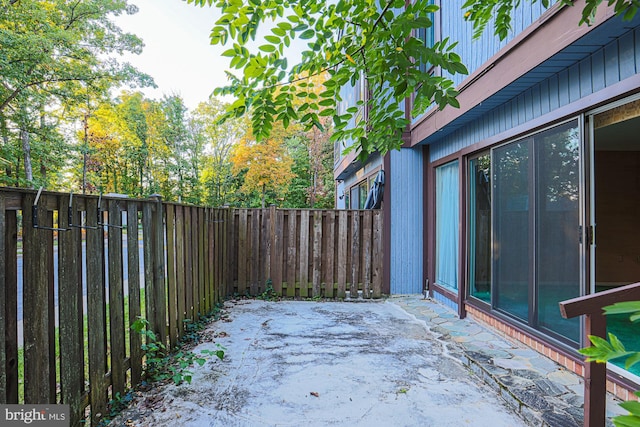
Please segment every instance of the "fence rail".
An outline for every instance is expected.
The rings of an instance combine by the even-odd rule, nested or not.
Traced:
[[[270,286],[276,294],[291,297],[343,297],[348,294],[377,299],[382,295],[382,217],[380,211],[350,211],[206,208],[161,202],[159,198],[143,200],[125,198],[84,196],[6,188],[0,188],[0,399],[0,403],[65,403],[71,406],[71,425],[96,425],[108,411],[108,401],[141,381],[143,363],[142,338],[128,329],[139,316],[147,319],[151,327],[167,345],[175,346],[184,332],[184,323],[212,310],[223,298],[233,294],[259,295]]]

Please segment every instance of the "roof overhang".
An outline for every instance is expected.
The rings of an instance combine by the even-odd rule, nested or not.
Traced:
[[[426,113],[412,128],[410,146],[431,144],[465,126],[497,107],[506,103],[532,87],[554,75],[573,66],[588,57],[627,32],[640,25],[640,13],[632,21],[624,21],[615,15],[612,8],[600,7],[592,26],[578,25],[582,10],[580,5],[572,7],[552,7],[533,24],[493,57],[481,68],[465,79],[458,88],[460,108],[447,107],[443,110],[433,110]]]

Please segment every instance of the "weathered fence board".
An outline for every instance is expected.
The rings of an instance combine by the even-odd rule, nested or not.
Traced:
[[[338,298],[345,298],[347,278],[347,263],[343,261],[349,259],[348,258],[347,248],[348,236],[348,212],[343,210],[338,213],[338,248],[337,252],[338,254],[337,259],[343,262],[338,262],[338,272],[337,276],[338,288]]]
[[[128,331],[132,323],[143,316],[165,345],[175,347],[184,333],[184,322],[208,313],[224,298],[233,294],[261,294],[269,283],[276,294],[292,297],[344,297],[347,289],[354,298],[360,289],[366,298],[382,296],[382,217],[379,211],[333,211],[290,209],[215,209],[164,203],[157,198],[138,200],[117,197],[75,196],[46,192],[0,188],[0,297],[4,302],[0,309],[0,353],[0,403],[68,403],[71,407],[71,426],[96,425],[109,413],[108,401],[143,379],[142,335]],[[18,286],[22,286],[23,310],[18,312]],[[22,315],[22,334],[18,333],[18,315]]]
[[[111,369],[112,395],[124,394],[126,382],[126,373],[124,368],[125,354],[124,309],[123,270],[122,255],[123,251],[122,238],[122,221],[118,200],[109,200],[108,205],[108,263],[109,315]]]
[[[96,229],[86,229],[87,318],[88,328],[89,373],[91,415],[92,425],[100,421],[102,415],[106,414],[108,398],[107,393],[108,384],[105,377],[107,372],[106,349],[106,322],[103,254],[104,242],[103,229],[97,225],[97,215],[87,214],[87,225]],[[87,213],[99,211],[97,200],[90,198],[87,202]],[[27,223],[25,229],[29,228]]]
[[[24,273],[23,293],[25,303],[23,305],[24,345],[24,398],[33,403],[47,403],[55,398],[55,381],[52,385],[50,373],[54,360],[51,354],[50,344],[55,338],[50,336],[49,317],[49,267],[47,246],[49,242],[47,237],[51,232],[47,230],[25,227],[23,235]],[[23,221],[33,223],[35,214],[39,225],[43,227],[49,226],[45,207],[41,203],[32,210],[36,198],[31,194],[24,198],[23,207]]]
[[[6,353],[5,359],[6,373],[6,403],[18,404],[18,387],[19,383],[18,368],[19,363],[18,358],[18,325],[17,314],[18,296],[16,291],[17,287],[17,248],[18,224],[16,211],[6,211],[5,216],[5,231],[4,235],[5,243],[5,270],[4,274],[5,292],[5,329],[6,345],[5,349]]]
[[[296,221],[297,218],[295,214],[290,214],[285,216],[288,220],[287,222],[288,226],[287,251],[286,258],[287,262],[285,267],[287,272],[286,276],[287,278],[287,297],[295,297],[296,287],[297,244],[296,235],[297,226]]]
[[[344,298],[347,289],[355,299],[361,290],[364,298],[382,297],[382,284],[380,272],[382,259],[381,211],[354,211],[288,210],[271,208],[250,210],[240,209],[232,212],[234,219],[228,223],[235,231],[228,234],[237,236],[237,249],[228,253],[237,260],[228,260],[226,267],[233,269],[232,293],[257,295],[265,290],[265,284],[270,280],[275,292],[286,297],[335,297]],[[255,250],[258,246],[260,256],[255,256]]]
[[[152,207],[152,225],[153,281],[154,321],[160,333],[160,338],[163,343],[167,343],[167,325],[165,279],[165,269],[164,222],[164,208],[160,198],[156,197]]]
[[[83,396],[85,392],[84,383],[84,369],[78,369],[84,366],[84,346],[83,323],[81,252],[80,242],[81,236],[80,228],[71,226],[81,223],[80,213],[71,206],[69,200],[63,196],[59,196],[59,228],[69,228],[68,232],[60,232],[58,236],[58,250],[59,258],[58,262],[59,298],[59,333],[60,349],[64,351],[65,357],[60,357],[60,381],[62,402],[70,405],[70,424],[74,425],[84,418]]]
[[[129,324],[133,324],[142,316],[141,305],[140,261],[139,253],[138,216],[138,211],[136,202],[128,203],[127,210],[127,255],[128,262],[127,268],[127,273],[129,305]],[[143,357],[142,344],[142,338],[140,334],[131,331],[129,336],[130,350],[131,384],[138,384],[142,377],[142,361]]]
[[[200,310],[200,306],[199,283],[197,263],[198,261],[197,257],[198,251],[198,232],[199,234],[198,223],[197,210],[194,206],[190,208],[191,220],[191,234],[188,239],[191,245],[191,252],[192,260],[191,258],[192,265],[190,270],[192,279],[191,278],[192,297],[193,311],[190,320],[194,321],[197,320]]]
[[[184,332],[184,321],[187,315],[187,289],[186,266],[185,241],[184,206],[176,206],[176,244],[175,248],[176,258],[177,287],[178,331],[179,336],[182,336]],[[171,252],[172,247],[168,247],[168,251]]]
[[[0,403],[5,403],[7,400],[7,385],[8,381],[7,368],[7,347],[5,337],[7,332],[6,328],[8,316],[8,309],[6,301],[9,291],[6,283],[7,279],[5,272],[6,268],[7,254],[5,238],[7,232],[6,221],[6,207],[4,195],[0,194],[0,296],[5,303],[0,305]]]
[[[360,215],[354,215],[351,217],[352,221],[352,227],[350,235],[351,243],[351,248],[350,252],[351,258],[351,274],[349,278],[350,282],[350,293],[351,297],[357,296],[358,285],[360,273]]]

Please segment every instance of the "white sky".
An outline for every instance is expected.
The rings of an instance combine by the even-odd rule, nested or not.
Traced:
[[[116,18],[116,23],[126,32],[133,33],[142,38],[145,45],[142,55],[128,55],[121,59],[130,63],[140,70],[152,76],[159,88],[142,90],[148,97],[158,99],[165,95],[177,94],[181,95],[187,107],[192,110],[201,102],[205,102],[216,87],[228,84],[224,71],[228,69],[229,59],[219,55],[225,48],[218,45],[214,46],[209,43],[209,33],[216,20],[216,9],[208,7],[201,8],[180,0],[130,0],[131,4],[138,6],[139,12],[133,15],[123,15]]]

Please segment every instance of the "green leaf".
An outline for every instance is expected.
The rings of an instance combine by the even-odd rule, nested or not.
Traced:
[[[264,45],[259,46],[259,50],[269,53],[273,52],[276,50],[275,46],[268,44]]]
[[[320,101],[319,100],[318,105],[323,106],[331,106],[335,105],[335,100],[331,99],[324,99]]]
[[[280,43],[281,41],[281,39],[279,37],[271,35],[266,35],[265,38],[265,40],[271,43],[276,44]]]
[[[618,416],[613,418],[614,425],[617,427],[640,427],[640,415],[624,415],[622,416]]]
[[[310,39],[314,37],[315,36],[315,32],[313,29],[309,29],[300,34],[299,38],[302,39]]]
[[[619,302],[609,306],[603,307],[603,312],[604,311],[606,315],[615,314],[624,314],[640,312],[640,301],[627,301],[625,302]]]
[[[628,370],[633,366],[638,363],[640,363],[640,352],[637,352],[628,357],[628,358],[625,363],[625,368]]]

